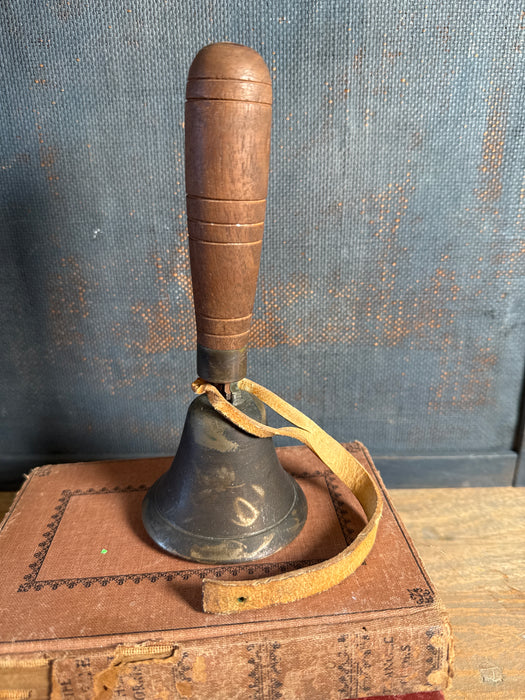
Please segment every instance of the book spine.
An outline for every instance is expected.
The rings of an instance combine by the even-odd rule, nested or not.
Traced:
[[[437,625],[433,623],[408,624],[411,620],[396,621],[396,626],[363,624],[346,630],[341,624],[292,635],[288,630],[265,635],[265,639],[244,639],[242,635],[181,644],[151,643],[58,659],[52,663],[52,700],[68,698],[106,700],[113,698],[131,698],[138,700],[160,697],[190,697],[194,700],[234,700],[269,700],[307,698],[311,700],[321,700],[403,694],[444,689],[447,685],[450,674],[451,641],[447,625]]]

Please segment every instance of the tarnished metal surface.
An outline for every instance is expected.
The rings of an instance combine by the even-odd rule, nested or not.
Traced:
[[[197,343],[197,374],[202,378],[213,383],[223,384],[238,381],[246,376],[247,370],[247,351],[246,347],[239,350],[212,350]]]
[[[189,384],[194,377],[195,337],[186,231],[183,172],[185,74],[197,50],[208,42],[228,39],[253,46],[265,57],[273,77],[274,105],[270,183],[265,237],[247,374],[294,402],[340,440],[359,438],[376,454],[448,455],[510,452],[516,423],[525,343],[523,304],[524,238],[523,17],[520,3],[471,2],[331,3],[156,4],[148,1],[103,9],[73,2],[27,3],[2,4],[0,58],[5,73],[0,108],[1,324],[0,446],[6,479],[35,463],[113,455],[174,453],[190,397]]]
[[[143,505],[143,522],[150,536],[163,548],[184,558],[204,563],[229,563],[249,561],[267,556],[285,546],[297,536],[305,523],[307,512],[306,500],[300,486],[280,465],[271,438],[257,438],[237,428],[214,410],[205,395],[195,399],[190,406],[178,450],[171,467],[149,490]],[[233,385],[232,404],[251,417],[265,423],[265,407],[255,398]]]

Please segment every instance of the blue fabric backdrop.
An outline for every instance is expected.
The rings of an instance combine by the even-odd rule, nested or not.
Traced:
[[[226,39],[246,44],[260,51],[273,75],[274,103],[269,201],[248,374],[289,399],[341,440],[360,439],[377,455],[510,454],[517,423],[524,350],[523,265],[525,215],[523,61],[525,18],[521,3],[488,1],[392,2],[190,2],[119,0],[107,2],[15,0],[1,5],[1,251],[0,302],[1,324],[0,448],[6,480],[28,466],[52,459],[174,453],[191,394],[189,386],[195,374],[195,336],[186,237],[183,153],[185,80],[193,56],[205,44]]]

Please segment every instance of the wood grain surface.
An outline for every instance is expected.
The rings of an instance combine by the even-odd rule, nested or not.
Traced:
[[[390,490],[391,495],[449,612],[455,639],[456,660],[454,680],[445,695],[447,700],[469,700],[475,698],[493,698],[497,700],[520,700],[525,694],[525,489],[506,487],[487,488]],[[10,492],[0,492],[0,516],[7,510],[15,494]]]
[[[231,43],[217,43],[203,48],[197,55],[190,68],[186,92],[185,127],[185,164],[190,258],[198,340],[199,345],[214,350],[234,350],[244,348],[248,342],[261,253],[269,169],[272,90],[270,74],[262,57],[251,48]]]
[[[391,490],[391,495],[448,611],[455,639],[456,660],[455,675],[451,687],[445,694],[446,700],[459,700],[490,697],[499,699],[518,700],[525,696],[525,490],[511,487],[489,488]]]

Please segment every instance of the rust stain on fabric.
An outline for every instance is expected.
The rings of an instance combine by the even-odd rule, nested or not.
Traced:
[[[446,351],[440,356],[440,381],[437,386],[430,386],[432,397],[429,402],[429,409],[436,411],[444,410],[448,413],[452,407],[464,410],[469,410],[486,404],[489,397],[493,382],[493,369],[498,361],[498,357],[489,346],[474,348],[474,354],[468,363],[462,358],[463,373],[458,372],[456,368],[452,366],[452,359]]]
[[[255,312],[256,316],[253,321],[250,338],[251,347],[270,348],[282,344],[296,346],[313,340],[311,329],[301,327],[291,330],[279,310],[295,306],[297,302],[304,299],[313,294],[308,278],[303,274],[293,275],[292,280],[272,287],[266,278],[262,277],[259,282],[261,289],[262,304]]]
[[[137,304],[131,307],[132,313],[140,315],[146,325],[147,331],[147,337],[145,341],[131,341],[140,348],[143,354],[167,352],[175,347],[184,347],[185,343],[185,339],[183,335],[179,333],[179,329],[176,316],[171,307],[170,303],[162,300],[153,305],[149,306],[142,303]]]
[[[47,297],[49,301],[49,316],[52,336],[56,345],[62,347],[83,343],[84,337],[78,327],[77,319],[89,317],[89,309],[87,299],[88,283],[79,263],[72,255],[61,260],[61,273],[50,275],[47,280]]]
[[[451,52],[450,51],[450,28],[448,24],[444,25],[436,25],[436,32],[441,42],[443,51],[447,53]]]
[[[68,22],[69,20],[77,18],[81,16],[84,8],[87,6],[84,0],[56,0],[54,9],[58,18],[59,19],[64,22]]]
[[[339,74],[338,74],[333,82],[326,81],[324,84],[326,89],[326,98],[330,111],[333,104],[343,102],[347,100],[351,92],[351,80],[346,69]]]
[[[403,219],[407,214],[410,196],[415,188],[411,183],[411,172],[407,171],[404,182],[389,183],[383,191],[371,194],[362,200],[361,214],[374,244],[374,258],[365,274],[351,280],[350,284],[329,286],[328,293],[335,299],[345,303],[345,309],[330,318],[319,337],[327,342],[348,342],[379,346],[396,346],[412,335],[413,341],[431,344],[436,341],[443,343],[443,330],[454,322],[454,314],[450,309],[459,292],[454,271],[447,269],[445,260],[427,280],[418,280],[408,289],[399,286],[397,279],[400,270],[409,264],[409,251],[399,243],[399,230]],[[433,332],[442,328],[439,336]]]
[[[487,122],[482,144],[482,161],[479,169],[481,182],[475,193],[482,202],[497,202],[501,196],[502,190],[502,169],[509,97],[503,87],[499,87],[487,98],[488,108]]]
[[[358,50],[355,54],[353,58],[353,71],[358,72],[362,70],[363,63],[365,56],[365,48],[360,46]]]
[[[194,349],[196,341],[195,323],[193,313],[193,298],[186,230],[182,230],[174,247],[162,252],[154,252],[146,261],[155,267],[157,295],[160,299],[153,303],[138,301],[131,305],[131,312],[141,320],[139,334],[135,323],[132,329],[122,329],[118,323],[113,330],[118,334],[125,337],[125,343],[128,348],[136,350],[140,356],[156,353],[166,353],[176,348],[187,350]]]
[[[58,150],[52,146],[45,146],[44,143],[43,132],[39,131],[39,138],[40,144],[39,148],[40,166],[44,170],[49,188],[50,188],[53,195],[58,196],[57,184],[60,178],[56,166],[58,155]]]
[[[411,172],[407,171],[404,182],[389,182],[383,191],[371,194],[362,200],[361,214],[365,220],[363,226],[368,230],[375,256],[365,272],[344,285],[339,282],[343,265],[331,271],[328,284],[320,280],[316,283],[305,275],[297,276],[289,282],[270,285],[266,279],[261,278],[262,304],[255,312],[250,344],[254,347],[273,347],[283,344],[294,346],[311,343],[349,343],[373,346],[393,346],[403,343],[410,337],[411,345],[419,345],[445,347],[448,341],[448,329],[455,321],[454,308],[460,289],[456,281],[455,271],[449,268],[448,256],[444,256],[440,264],[429,277],[417,281],[408,289],[398,283],[399,270],[410,264],[410,252],[399,242],[399,229],[408,210],[410,196],[415,188],[411,183]],[[308,305],[307,299],[315,290],[332,298],[331,313],[313,325],[307,318],[299,317],[293,323],[288,320],[295,307],[301,308]]]

